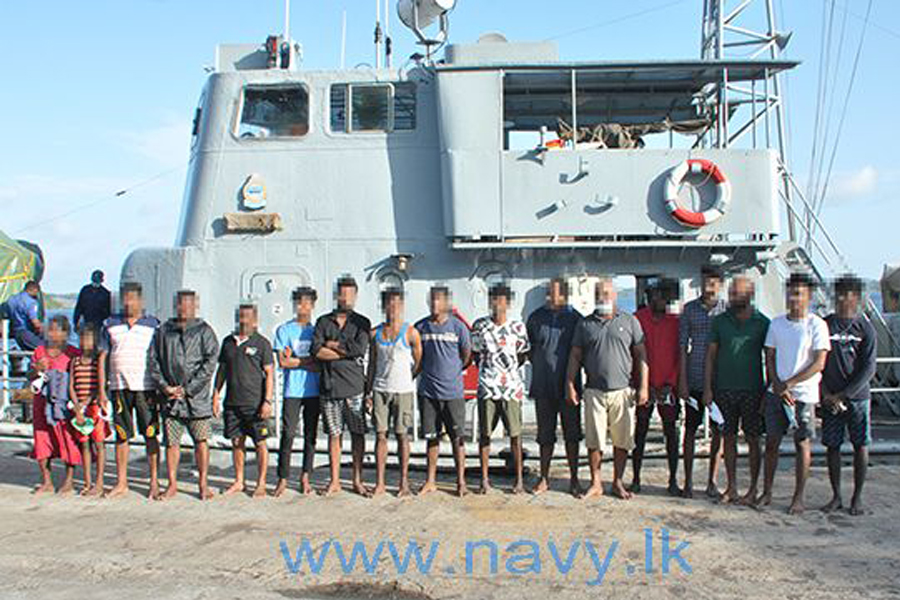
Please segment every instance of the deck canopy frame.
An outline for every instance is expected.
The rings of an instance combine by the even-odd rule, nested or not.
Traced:
[[[798,65],[797,61],[756,59],[752,60],[702,60],[619,62],[559,62],[551,64],[520,64],[438,65],[440,71],[501,71],[503,78],[504,132],[536,131],[544,127],[553,131],[561,120],[574,130],[605,124],[653,127],[696,135],[695,147],[727,148],[745,135],[752,133],[752,147],[770,147],[772,138],[768,114],[778,106],[779,97],[771,93],[767,82],[777,75]],[[751,116],[742,122],[730,123],[740,107],[751,105]],[[765,126],[765,136],[756,136],[759,123]]]

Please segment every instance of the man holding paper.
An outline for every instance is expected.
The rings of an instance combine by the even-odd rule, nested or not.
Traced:
[[[729,305],[727,311],[713,318],[706,358],[704,404],[710,407],[711,419],[714,407],[719,406],[723,417],[724,453],[727,477],[727,486],[722,502],[731,503],[738,499],[736,470],[738,425],[741,425],[748,445],[751,478],[749,491],[739,500],[743,504],[751,504],[756,501],[758,479],[760,468],[760,443],[761,425],[760,404],[765,388],[763,377],[763,351],[770,320],[755,309],[753,302],[755,289],[753,280],[741,275],[734,278],[729,289]]]
[[[793,429],[796,452],[796,479],[793,499],[788,510],[789,514],[801,514],[804,509],[803,497],[811,461],[811,441],[815,433],[814,410],[820,399],[819,385],[831,346],[828,326],[822,318],[809,312],[814,284],[810,276],[803,273],[793,273],[789,280],[787,290],[788,313],[773,320],[766,335],[766,371],[771,391],[766,395],[765,410],[767,440],[764,488],[759,504],[767,505],[771,502],[773,482],[778,463],[780,442],[783,436]]]

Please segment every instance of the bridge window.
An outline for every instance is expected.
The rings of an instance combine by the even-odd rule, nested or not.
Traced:
[[[281,85],[277,86],[246,86],[244,90],[237,135],[242,139],[284,137],[300,137],[306,135],[309,129],[309,97],[306,88],[300,85]]]
[[[385,132],[414,130],[416,126],[416,99],[415,84],[410,82],[400,82],[389,84],[336,84],[331,87],[330,102],[330,123],[332,132],[356,133],[361,132]]]

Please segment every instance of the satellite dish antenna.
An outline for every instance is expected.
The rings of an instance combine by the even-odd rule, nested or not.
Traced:
[[[397,8],[399,18],[404,25],[415,33],[420,43],[426,47],[426,53],[429,58],[434,46],[438,46],[446,42],[449,28],[448,13],[456,6],[456,0],[399,0]],[[435,22],[439,22],[439,33],[435,36],[429,36],[423,31]]]
[[[483,34],[478,38],[477,43],[481,44],[494,43],[507,43],[508,39],[502,34],[498,32],[488,32]]]

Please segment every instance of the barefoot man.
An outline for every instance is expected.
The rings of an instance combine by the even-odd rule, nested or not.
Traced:
[[[223,342],[219,357],[219,367],[216,374],[213,398],[213,413],[218,418],[220,411],[220,395],[223,385],[227,385],[224,407],[224,436],[231,440],[235,477],[234,483],[223,493],[227,495],[245,491],[245,447],[246,437],[250,437],[255,447],[258,469],[257,484],[253,494],[254,499],[266,497],[266,481],[268,462],[268,453],[266,442],[269,431],[269,420],[273,415],[274,369],[273,349],[269,341],[257,331],[258,321],[258,308],[252,304],[242,304],[238,310],[237,319],[238,323],[237,332],[229,335]]]
[[[624,487],[623,476],[629,452],[634,446],[635,405],[646,406],[649,400],[649,371],[644,343],[644,335],[639,322],[633,315],[618,311],[616,307],[617,294],[611,277],[600,277],[596,285],[596,307],[593,313],[579,323],[574,335],[567,376],[568,401],[574,405],[580,402],[576,384],[583,368],[587,375],[587,384],[584,391],[585,437],[588,450],[591,484],[584,498],[601,496],[603,492],[600,474],[601,461],[608,428],[614,450],[614,473],[611,493],[622,499],[631,499],[631,493]],[[636,386],[631,387],[636,364],[638,380]]]
[[[437,491],[436,476],[440,439],[445,431],[452,444],[457,476],[457,495],[462,496],[467,493],[465,477],[465,452],[464,439],[466,402],[464,392],[463,373],[471,361],[471,344],[470,333],[466,325],[453,314],[451,292],[446,286],[433,286],[429,292],[430,316],[418,321],[415,326],[421,336],[423,351],[418,380],[418,397],[422,418],[422,435],[427,441],[427,479],[418,494],[423,495]]]
[[[194,444],[195,461],[198,471],[199,496],[201,500],[211,499],[213,495],[208,486],[209,449],[208,440],[211,434],[212,409],[211,390],[219,349],[218,342],[211,326],[197,316],[197,297],[194,291],[184,290],[176,293],[175,304],[176,317],[165,322],[157,331],[151,355],[151,372],[157,391],[161,394],[168,479],[168,486],[159,499],[168,499],[177,495],[177,474],[180,458],[182,437],[186,428]]]
[[[540,478],[532,491],[535,495],[549,490],[549,471],[556,441],[557,422],[561,420],[570,479],[569,492],[578,499],[582,492],[578,477],[579,446],[582,436],[580,407],[566,402],[566,373],[575,329],[581,318],[580,314],[568,304],[568,286],[565,278],[554,278],[548,284],[546,304],[533,312],[526,323],[531,351],[532,374],[529,394],[535,403],[537,419],[537,440],[540,447]],[[577,378],[576,383],[579,394],[581,381]]]
[[[410,495],[408,475],[410,444],[408,434],[413,425],[414,413],[413,407],[415,387],[413,376],[419,368],[422,353],[421,340],[418,331],[404,320],[404,298],[402,289],[393,288],[382,291],[381,300],[386,321],[373,330],[368,369],[367,402],[376,432],[376,461],[377,483],[372,495],[378,496],[386,492],[385,475],[388,450],[387,446],[389,429],[396,435],[400,471],[397,497],[406,497]]]
[[[678,281],[664,279],[651,280],[647,289],[649,304],[634,313],[644,331],[650,382],[650,402],[645,406],[637,408],[637,417],[635,443],[632,459],[633,463],[633,480],[629,491],[639,494],[641,486],[640,474],[643,460],[644,449],[654,405],[662,421],[666,448],[669,477],[667,492],[671,496],[682,497],[682,492],[677,483],[677,476],[679,445],[677,422],[680,411],[680,404],[676,392],[678,386],[680,351],[679,342],[679,318],[671,306],[679,299]]]
[[[274,494],[275,498],[282,496],[287,488],[291,467],[294,440],[302,411],[303,425],[303,463],[300,484],[300,494],[307,495],[312,493],[310,479],[314,464],[317,433],[320,414],[319,385],[319,363],[310,353],[315,329],[311,319],[317,298],[317,291],[310,287],[299,287],[292,294],[295,317],[277,328],[275,346],[284,381],[283,393],[282,422],[278,461],[278,481]]]
[[[789,279],[787,289],[788,313],[772,320],[766,336],[766,370],[770,391],[765,400],[766,448],[764,491],[758,503],[767,505],[771,503],[773,485],[779,458],[779,449],[782,437],[793,428],[796,454],[794,495],[788,512],[793,515],[804,511],[804,493],[811,462],[811,443],[815,433],[814,410],[819,401],[821,376],[830,348],[828,327],[822,318],[809,312],[814,284],[810,276],[803,273],[794,273]]]
[[[519,320],[508,317],[509,306],[513,298],[512,290],[505,284],[496,284],[489,289],[488,295],[491,314],[474,321],[472,333],[472,350],[479,368],[478,391],[479,431],[479,448],[482,482],[478,493],[485,494],[492,490],[489,478],[489,466],[491,435],[501,420],[509,438],[515,473],[514,494],[524,493],[521,435],[522,429],[522,403],[525,397],[525,389],[520,367],[527,359],[530,349],[525,325]]]
[[[684,498],[693,498],[693,470],[696,434],[703,421],[705,406],[701,401],[704,393],[706,356],[709,334],[713,318],[725,310],[725,303],[720,297],[722,275],[720,270],[711,266],[704,266],[701,270],[701,296],[685,304],[680,317],[679,330],[679,344],[681,348],[679,385],[679,396],[685,406],[683,453],[685,476],[683,494]],[[709,470],[706,496],[713,498],[719,498],[717,483],[721,449],[719,427],[712,423],[712,434],[709,451]]]
[[[737,472],[737,435],[739,423],[743,430],[749,453],[750,485],[746,495],[741,498],[741,504],[753,505],[759,492],[757,486],[761,463],[760,442],[762,423],[760,408],[764,393],[763,360],[764,344],[769,326],[769,319],[756,310],[753,303],[755,287],[753,281],[744,275],[738,275],[731,281],[728,310],[713,319],[709,339],[703,398],[703,407],[709,407],[714,401],[724,416],[724,423],[721,427],[724,439],[727,487],[721,501],[729,504],[738,500]]]
[[[850,515],[863,515],[862,494],[868,463],[868,447],[870,443],[870,380],[875,375],[877,346],[875,330],[866,317],[859,312],[863,291],[862,280],[852,276],[843,276],[834,283],[834,296],[836,300],[836,312],[827,318],[832,348],[823,371],[822,399],[823,405],[822,441],[828,450],[828,468],[833,495],[832,500],[821,509],[826,512],[842,509],[841,484],[841,464],[840,449],[847,431],[854,450],[853,472],[854,476],[854,489],[849,510]]]
[[[155,317],[143,314],[142,287],[137,282],[123,282],[119,291],[124,313],[109,317],[104,323],[101,334],[99,360],[102,365],[108,360],[108,380],[113,409],[113,419],[116,432],[116,455],[117,483],[106,495],[111,498],[122,497],[128,490],[127,472],[129,455],[129,440],[138,432],[144,437],[150,478],[148,497],[155,500],[159,493],[158,479],[159,445],[157,437],[159,430],[159,409],[154,384],[148,367],[155,333],[160,323]]]
[[[325,428],[329,436],[330,481],[324,495],[333,495],[341,491],[340,471],[341,461],[341,441],[345,424],[351,435],[352,451],[352,488],[355,493],[367,497],[372,494],[362,483],[362,470],[365,447],[366,419],[364,402],[365,380],[364,361],[369,349],[371,326],[369,319],[354,311],[358,290],[356,282],[352,277],[342,276],[337,282],[335,293],[336,307],[334,311],[319,318],[316,323],[311,353],[320,361],[322,368],[320,379],[321,407]]]

